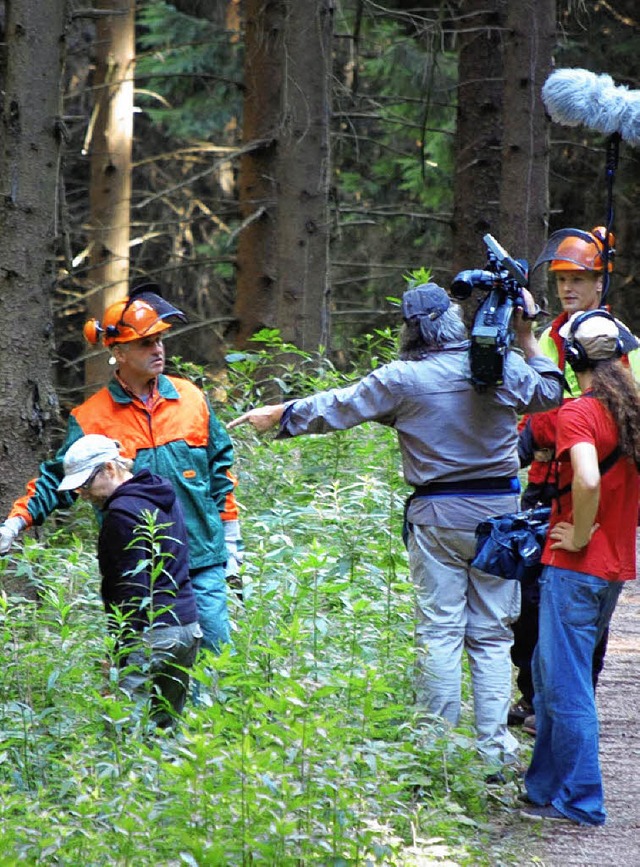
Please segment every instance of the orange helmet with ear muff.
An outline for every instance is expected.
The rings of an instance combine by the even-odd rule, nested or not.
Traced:
[[[599,361],[621,357],[624,353],[623,345],[618,324],[613,316],[607,311],[602,308],[598,308],[575,314],[560,331],[562,336],[566,330],[565,343],[565,357],[567,362],[576,373],[583,372],[594,367]],[[613,329],[609,328],[608,334],[603,330],[599,335],[596,328],[593,334],[581,338],[577,336],[579,330],[587,321],[597,317],[615,325],[616,336],[612,333]],[[586,343],[593,344],[597,340],[600,346],[597,352]]]
[[[544,249],[536,261],[533,270],[545,262],[550,262],[549,268],[550,272],[569,271],[581,271],[600,272],[604,271],[604,248],[608,230],[603,226],[598,226],[587,232],[576,229],[565,229],[555,232],[550,236]],[[608,236],[607,271],[612,272],[613,266],[615,236],[609,231]]]
[[[160,333],[170,329],[173,325],[166,320],[172,316],[186,322],[186,315],[162,298],[156,284],[145,283],[135,288],[126,299],[118,301],[108,307],[101,322],[94,318],[85,323],[83,331],[86,340],[92,344],[97,344],[101,337],[105,346],[129,342]]]

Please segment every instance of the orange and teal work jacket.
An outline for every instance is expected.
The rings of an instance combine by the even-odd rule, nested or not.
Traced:
[[[39,524],[58,507],[69,507],[76,498],[75,494],[56,491],[63,476],[63,457],[68,448],[81,436],[92,433],[105,435],[120,442],[123,456],[134,460],[134,471],[146,468],[170,481],[182,505],[189,538],[190,570],[223,563],[227,560],[222,521],[238,519],[238,512],[233,492],[236,482],[230,471],[233,460],[233,447],[227,432],[215,415],[203,393],[188,380],[159,375],[154,400],[147,405],[124,389],[115,377],[110,383],[73,410],[69,419],[66,439],[54,458],[41,464],[39,477],[28,483],[26,495],[15,502],[10,513],[10,517],[21,517],[29,526]]]

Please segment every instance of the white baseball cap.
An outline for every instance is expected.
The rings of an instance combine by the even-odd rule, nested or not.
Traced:
[[[89,434],[82,437],[73,443],[64,455],[63,464],[65,475],[58,487],[61,491],[74,490],[80,487],[89,479],[93,472],[105,463],[119,458],[121,446],[119,442],[99,434]]]
[[[573,314],[567,322],[560,328],[559,333],[561,337],[578,341],[584,350],[587,357],[594,361],[610,359],[619,355],[620,339],[620,330],[616,322],[604,309],[600,316],[598,311],[589,311],[590,315],[586,316],[584,311],[579,311]],[[583,321],[578,322],[579,317],[585,317]]]

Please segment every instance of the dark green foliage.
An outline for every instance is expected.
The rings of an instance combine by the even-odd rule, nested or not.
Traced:
[[[166,2],[152,2],[142,6],[137,19],[141,29],[137,39],[139,50],[136,67],[136,78],[139,89],[136,99],[154,122],[162,125],[169,134],[177,138],[206,140],[219,135],[231,121],[235,121],[241,113],[242,45],[228,34],[215,28],[212,22],[182,14]]]
[[[339,343],[344,332],[352,335],[357,321],[370,328],[373,323],[384,321],[384,295],[400,292],[402,271],[422,261],[437,265],[437,252],[449,237],[448,223],[452,210],[453,135],[455,120],[456,55],[442,49],[440,24],[425,13],[415,13],[415,30],[404,17],[379,16],[365,5],[365,12],[359,23],[357,43],[353,45],[345,34],[354,32],[355,23],[348,11],[337,32],[344,38],[336,42],[336,74],[339,84],[334,91],[335,124],[333,162],[335,170],[338,231],[333,242],[334,273],[338,276],[334,290],[339,315],[335,317],[336,338]],[[356,296],[357,316],[349,316]]]

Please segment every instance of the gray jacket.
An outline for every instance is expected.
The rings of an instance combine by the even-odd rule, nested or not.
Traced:
[[[559,405],[563,396],[560,373],[553,363],[541,355],[527,363],[516,351],[508,351],[504,366],[504,384],[479,394],[471,384],[466,342],[435,351],[419,361],[395,361],[372,372],[352,386],[320,393],[288,403],[281,423],[280,438],[347,429],[366,421],[375,421],[395,428],[398,438],[405,481],[414,488],[434,482],[459,482],[471,479],[514,478],[518,473],[517,432],[518,415],[548,410]],[[411,522],[470,529],[488,515],[518,509],[518,494],[493,494],[467,496],[456,494],[418,497],[412,501],[409,517]]]

